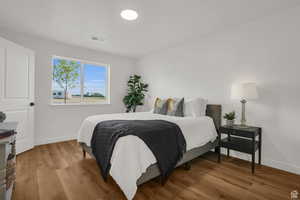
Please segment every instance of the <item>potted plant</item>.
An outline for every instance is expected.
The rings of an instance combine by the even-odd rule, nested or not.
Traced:
[[[5,122],[3,121],[7,118],[6,117],[5,113],[0,111],[0,123]]]
[[[123,99],[123,103],[125,104],[126,108],[126,112],[130,112],[130,111],[134,112],[136,111],[136,107],[140,105],[143,105],[143,101],[145,97],[145,92],[149,91],[148,90],[148,84],[143,83],[141,80],[141,76],[136,75],[131,75],[127,84],[128,86],[128,93]]]
[[[231,111],[233,112],[225,113],[226,114],[222,117],[224,117],[225,120],[226,118],[226,125],[231,126],[235,125],[234,124],[235,116],[235,111]]]

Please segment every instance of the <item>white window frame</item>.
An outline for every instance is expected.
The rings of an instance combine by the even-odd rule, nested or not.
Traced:
[[[110,104],[110,65],[108,64],[101,63],[97,62],[84,60],[75,58],[66,57],[53,55],[51,58],[51,68],[52,66],[51,73],[51,87],[50,91],[51,93],[50,98],[51,100],[50,105],[58,106],[87,105],[97,105]],[[78,103],[70,103],[62,104],[53,102],[53,96],[52,92],[53,82],[54,59],[64,59],[69,61],[73,61],[80,62],[80,87],[81,95],[80,102]],[[84,64],[90,64],[95,65],[101,67],[105,67],[106,69],[106,84],[105,82],[106,90],[106,99],[98,102],[83,102],[83,98],[84,80],[85,76],[84,75]]]

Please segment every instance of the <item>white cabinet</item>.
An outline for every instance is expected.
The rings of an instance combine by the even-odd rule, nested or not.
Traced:
[[[0,123],[0,200],[10,200],[12,195],[12,192],[16,176],[16,134],[17,124],[16,122],[13,122],[9,123]]]

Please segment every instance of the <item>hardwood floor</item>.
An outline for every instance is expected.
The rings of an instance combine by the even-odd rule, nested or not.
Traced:
[[[290,199],[290,192],[294,190],[300,191],[300,176],[286,172],[263,166],[257,166],[255,175],[251,175],[250,163],[238,159],[223,157],[221,165],[215,162],[216,157],[212,152],[192,162],[192,167],[190,171],[186,171],[182,168],[176,169],[164,186],[154,180],[140,186],[134,200],[163,200],[167,199],[178,200],[189,199],[187,200],[226,199],[234,200],[275,199]],[[39,146],[29,151],[23,153],[17,156],[17,179],[13,195],[13,199],[18,200],[66,200],[121,200],[126,199],[114,181],[110,178],[106,184],[100,176],[99,170],[95,160],[89,157],[83,159],[81,150],[76,141],[69,141],[58,143]]]

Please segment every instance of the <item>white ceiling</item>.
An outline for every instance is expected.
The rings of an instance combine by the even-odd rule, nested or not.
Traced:
[[[300,0],[0,0],[0,26],[16,31],[84,47],[101,50],[117,54],[133,57],[139,57],[164,48],[181,43],[186,40],[195,37],[200,37],[209,33],[223,29],[224,27],[241,24],[300,4]],[[122,9],[136,9],[140,15],[137,21],[125,21],[119,17]],[[91,40],[92,35],[100,38],[104,38],[104,42]]]

